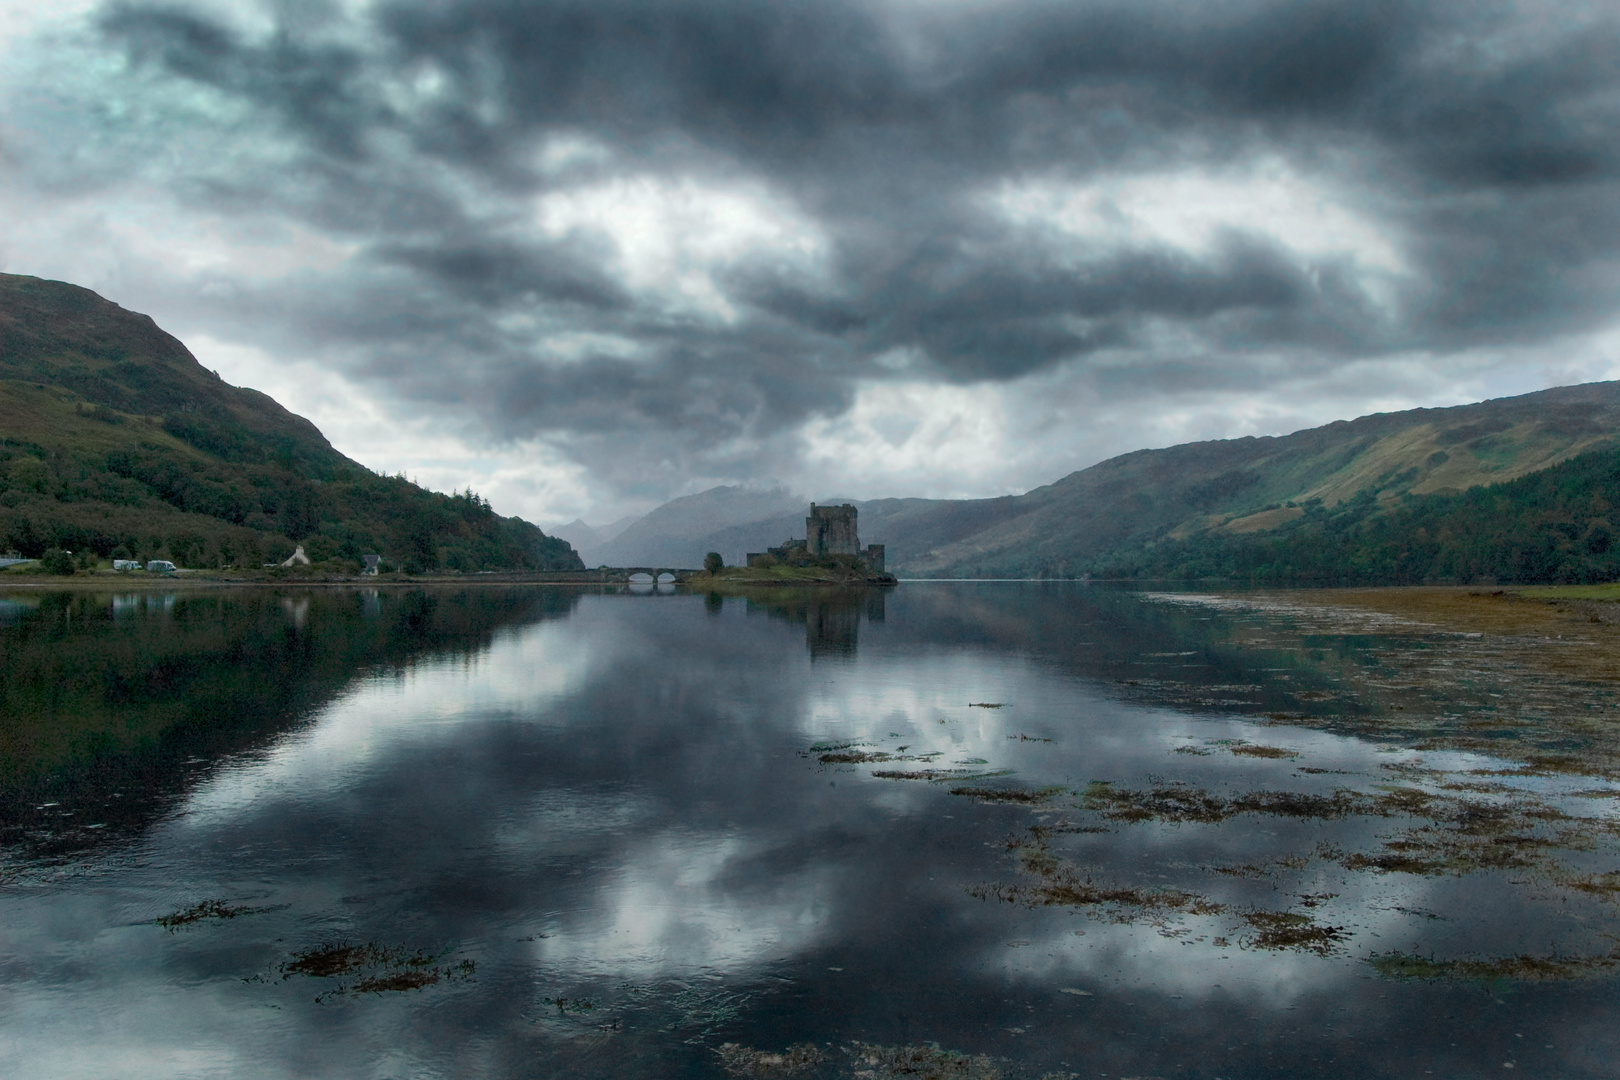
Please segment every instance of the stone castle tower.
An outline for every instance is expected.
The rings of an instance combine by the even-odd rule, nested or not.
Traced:
[[[885,568],[885,547],[880,544],[872,544],[863,549],[859,542],[857,528],[857,509],[853,505],[821,506],[812,503],[806,522],[807,537],[803,540],[789,540],[780,547],[774,547],[760,553],[747,553],[747,566],[770,566],[782,562],[801,564],[805,561],[829,555],[852,555],[871,572],[883,573]]]
[[[806,519],[806,546],[808,554],[815,556],[830,554],[860,555],[857,528],[857,509],[849,504],[834,506],[818,506],[812,502],[809,515]]]

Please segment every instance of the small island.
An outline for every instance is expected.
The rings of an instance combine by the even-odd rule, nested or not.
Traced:
[[[686,576],[684,582],[691,585],[854,585],[893,586],[898,580],[885,571],[885,546],[874,543],[862,548],[858,537],[857,508],[849,504],[822,507],[812,503],[806,521],[806,536],[802,539],[791,539],[764,552],[747,553],[745,567],[725,567],[720,555],[713,551],[706,557],[703,571]]]

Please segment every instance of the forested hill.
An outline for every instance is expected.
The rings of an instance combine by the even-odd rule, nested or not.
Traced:
[[[1078,576],[1113,569],[1164,565],[1159,549],[1237,550],[1305,524],[1305,519],[1351,507],[1366,520],[1397,511],[1411,500],[1498,487],[1588,453],[1620,447],[1620,382],[1571,386],[1462,406],[1373,415],[1281,436],[1201,442],[1124,454],[1017,497],[956,503],[921,500],[882,500],[861,505],[862,537],[889,544],[890,565],[916,576]]]
[[[127,311],[85,288],[26,276],[0,275],[0,545],[34,557],[53,547],[138,558],[168,557],[185,566],[254,566],[286,557],[298,542],[315,561],[358,569],[360,554],[374,551],[407,570],[572,569],[582,565],[570,547],[522,519],[502,517],[471,491],[450,496],[427,491],[399,477],[379,476],[337,452],[310,422],[289,412],[264,393],[226,384],[148,317]]]
[[[1370,491],[1329,508],[1317,500],[1303,506],[1301,515],[1265,533],[1243,535],[1213,532],[1182,538],[1168,538],[1097,561],[1095,572],[1107,578],[1195,578],[1230,577],[1248,581],[1329,584],[1514,583],[1594,583],[1620,580],[1620,451],[1606,450],[1586,454],[1516,480],[1455,493],[1408,496],[1392,507],[1380,507]]]

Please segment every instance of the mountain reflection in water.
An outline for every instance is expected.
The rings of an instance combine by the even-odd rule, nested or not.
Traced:
[[[1319,597],[1157,595],[1030,583],[915,583],[892,590],[791,590],[738,597],[559,588],[20,594],[0,599],[0,812],[5,861],[0,886],[0,1074],[51,1076],[1235,1076],[1613,1073],[1618,874],[1612,666],[1584,663],[1613,645],[1601,620],[1568,639],[1511,625],[1471,637],[1440,617],[1393,616]]]

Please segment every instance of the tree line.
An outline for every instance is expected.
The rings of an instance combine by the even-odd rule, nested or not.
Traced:
[[[0,546],[35,559],[56,548],[108,558],[165,558],[189,567],[256,566],[286,558],[300,543],[314,562],[357,571],[363,554],[377,553],[405,572],[581,568],[571,547],[521,519],[498,516],[485,498],[470,490],[447,495],[426,490],[400,476],[382,476],[350,464],[319,467],[288,454],[235,452],[236,461],[140,439],[110,451],[45,447],[9,438],[0,443]],[[222,438],[209,426],[205,442],[220,443]]]

